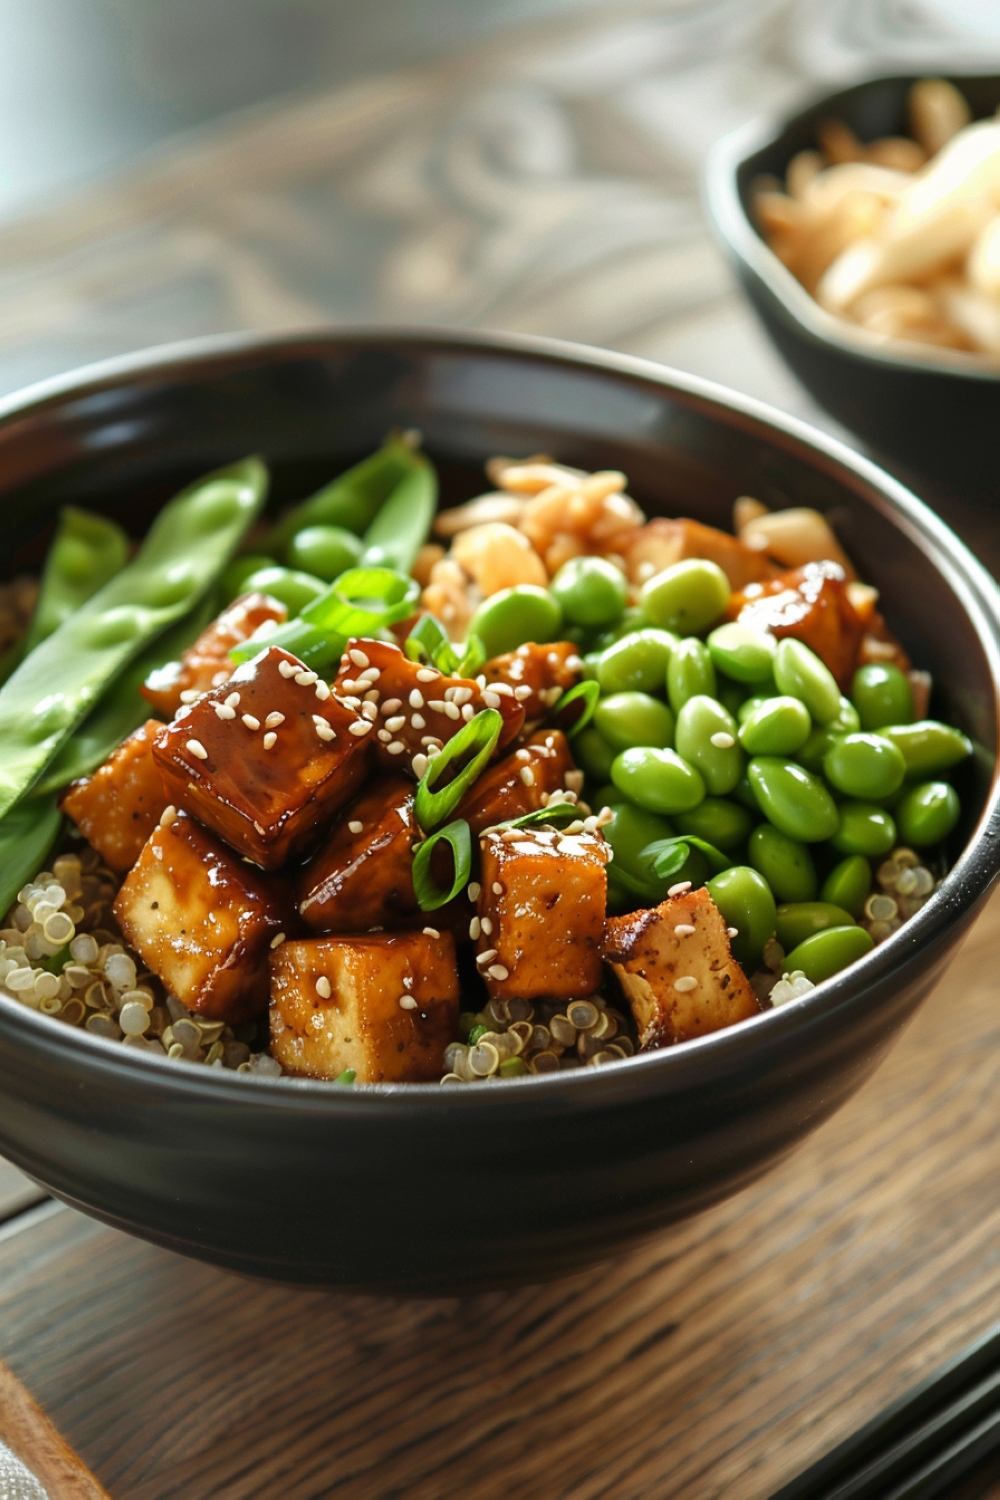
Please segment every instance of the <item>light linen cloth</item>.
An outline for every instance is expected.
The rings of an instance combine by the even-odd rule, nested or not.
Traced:
[[[39,1482],[10,1450],[0,1441],[0,1500],[49,1500],[48,1493]]]

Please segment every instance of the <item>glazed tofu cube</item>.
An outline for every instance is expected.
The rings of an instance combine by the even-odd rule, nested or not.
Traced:
[[[475,961],[492,997],[500,999],[547,997],[561,1001],[587,996],[599,986],[603,973],[601,953],[606,909],[608,847],[600,833],[560,833],[542,828],[489,833],[480,842],[482,861],[478,907],[481,929]]]
[[[261,625],[283,623],[287,618],[287,610],[283,604],[266,594],[255,592],[243,596],[228,606],[182,655],[180,661],[168,663],[152,672],[140,691],[147,700],[167,718],[172,717],[183,703],[192,701],[195,696],[227,681],[235,666],[228,653],[235,646],[250,638]]]
[[[849,686],[866,628],[865,622],[852,605],[843,568],[836,562],[818,562],[785,572],[766,582],[751,584],[731,598],[727,611],[728,617],[779,637],[791,636],[805,642],[825,663],[844,691]]]
[[[299,878],[298,886],[300,915],[309,927],[320,932],[360,932],[376,927],[412,926],[418,908],[412,886],[412,849],[420,834],[414,818],[414,782],[398,773],[383,776],[343,813]]]
[[[633,532],[625,554],[628,576],[633,584],[640,585],[659,572],[679,561],[689,558],[700,558],[715,562],[726,574],[733,589],[742,589],[749,583],[769,578],[775,569],[762,552],[754,550],[724,531],[687,518],[673,519],[655,518]]]
[[[455,816],[468,820],[472,834],[477,836],[490,827],[544,807],[552,795],[570,791],[578,794],[582,788],[583,773],[576,771],[565,735],[555,730],[536,733],[522,746],[491,766],[478,778],[457,809]]]
[[[454,944],[449,934],[411,932],[392,935],[340,936],[283,943],[271,956],[270,1051],[288,1073],[330,1080],[352,1068],[361,1082],[425,1081],[441,1078],[445,1047],[456,1038],[459,1016],[459,990]]]
[[[304,852],[336,811],[355,794],[366,773],[372,724],[342,703],[294,655],[273,646],[238,668],[228,681],[182,709],[157,735],[153,751],[171,802],[196,816],[237,851],[268,870],[277,869],[293,855]]]
[[[169,808],[151,835],[115,900],[114,911],[126,941],[172,994],[194,1012],[235,1025],[264,1011],[268,994],[268,959],[272,940],[287,926],[288,905],[282,890],[237,859],[193,819]]]
[[[547,645],[527,643],[510,652],[492,659],[485,664],[482,671],[491,687],[502,692],[509,690],[524,709],[527,722],[532,722],[545,717],[564,692],[579,680],[583,663],[576,646],[568,642],[559,642]]]
[[[757,1014],[761,1008],[746,976],[732,955],[725,920],[705,888],[673,896],[657,907],[608,920],[604,952],[619,980],[635,1017],[642,1050],[653,1050],[714,1032]]]
[[[511,693],[501,694],[473,680],[443,675],[434,668],[411,661],[400,648],[389,643],[365,639],[350,641],[333,688],[341,699],[360,713],[363,700],[376,704],[379,716],[374,740],[379,761],[388,768],[405,771],[420,780],[426,768],[428,750],[440,748],[462,728],[464,723],[485,706],[499,710],[504,720],[497,749],[501,750],[521,731],[525,713]]]
[[[134,865],[167,804],[162,780],[152,754],[153,737],[163,727],[158,720],[150,720],[126,739],[91,777],[74,782],[61,797],[60,806],[112,870],[122,874]]]

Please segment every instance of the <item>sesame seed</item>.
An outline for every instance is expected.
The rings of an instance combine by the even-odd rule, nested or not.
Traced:
[[[451,700],[460,706],[470,703],[474,695],[473,689],[463,686],[457,686],[449,690]]]
[[[213,674],[211,681],[211,686],[216,687],[220,686],[228,680],[231,674],[228,670],[223,669]]]
[[[254,732],[260,729],[260,721],[254,716],[248,713],[246,713],[241,716],[242,723],[249,729]]]
[[[509,972],[507,968],[499,964],[493,964],[487,970],[487,975],[497,981],[503,981],[509,978]]]
[[[357,711],[360,706],[361,700],[358,696],[344,696],[341,700],[345,706]]]
[[[234,691],[228,695],[225,701],[225,706],[233,709],[239,705],[240,701],[240,693]]]
[[[343,693],[355,694],[360,691],[362,685],[353,678],[346,678],[341,685]]]
[[[485,706],[494,709],[499,709],[500,705],[500,696],[494,691],[484,690],[482,694],[482,699]]]
[[[411,764],[414,775],[420,780],[424,775],[426,771],[428,763],[428,758],[426,754],[419,752],[413,758]]]
[[[491,889],[494,894],[499,896],[503,894],[503,885],[499,882],[493,882]]]
[[[270,731],[263,736],[263,747],[266,751],[273,747],[277,739],[276,732]]]
[[[181,703],[189,704],[194,703],[201,695],[198,689],[188,689],[183,691],[179,694]]]
[[[192,708],[189,706],[183,706],[175,713],[173,722],[177,723],[189,717],[192,712]]]
[[[287,659],[283,659],[278,662],[278,669],[280,674],[285,678],[291,678],[298,670],[298,666],[296,662]]]
[[[715,748],[724,749],[732,748],[736,742],[734,737],[729,733],[725,731],[719,731],[711,735],[710,742]]]
[[[527,685],[522,685],[515,688],[513,695],[518,702],[524,702],[532,696],[532,688]]]
[[[328,1000],[332,994],[331,982],[327,976],[322,975],[317,978],[315,984],[315,988],[320,997]]]
[[[364,702],[371,704],[378,704],[380,696],[379,690],[377,688],[373,688],[364,694]]]
[[[524,764],[519,771],[520,778],[525,786],[530,787],[534,785],[535,778],[534,773],[530,766]]]
[[[376,731],[377,739],[382,743],[387,744],[391,742],[393,738],[393,734],[388,730],[384,728],[381,728]]]
[[[155,859],[159,861],[163,860],[163,849],[157,845],[152,846],[152,853]]]
[[[491,690],[499,695],[506,696],[513,696],[513,688],[509,683],[497,681],[491,685]]]
[[[224,721],[235,719],[235,709],[230,707],[223,703],[215,703],[213,706],[214,711],[219,719]]]
[[[687,993],[692,991],[698,987],[698,980],[693,976],[683,976],[675,980],[674,985],[674,989],[681,993]]]
[[[417,709],[423,708],[425,700],[421,692],[417,689],[413,689],[409,696],[409,703],[412,708]]]
[[[361,706],[360,711],[361,715],[371,723],[377,718],[377,709],[375,705],[365,701]]]
[[[420,668],[416,673],[416,680],[426,684],[435,681],[441,674],[431,668]]]
[[[440,699],[436,700],[430,700],[427,705],[431,710],[437,713],[444,713],[449,705],[447,699]]]
[[[171,804],[166,807],[160,817],[159,824],[162,828],[169,828],[176,821],[177,815],[177,810],[175,806]]]
[[[372,684],[380,680],[381,672],[379,668],[372,666],[363,671],[360,675],[360,680]]]
[[[208,752],[200,741],[196,739],[191,739],[186,742],[186,749],[193,755],[202,760],[207,760],[208,756]]]
[[[367,669],[370,665],[370,659],[364,652],[357,648],[353,648],[347,652],[351,661],[357,668]]]
[[[695,926],[688,924],[678,924],[674,926],[674,931],[677,936],[686,936],[694,934],[696,930]]]
[[[368,719],[358,719],[348,726],[348,732],[357,737],[361,737],[371,731],[372,725]]]
[[[739,929],[732,927],[727,927],[727,935],[731,940],[739,935]]]
[[[455,704],[447,701],[444,705],[444,711],[447,717],[454,721],[458,721],[461,716],[460,708]]]
[[[476,964],[488,964],[496,957],[498,949],[494,948],[490,948],[477,955]]]
[[[464,703],[460,710],[462,719],[467,723],[475,716],[475,709],[473,703]]]
[[[424,935],[426,935],[434,939],[440,939],[440,931],[430,926],[427,926],[422,929]]]
[[[387,744],[386,748],[389,754],[397,755],[403,752],[406,748],[404,742],[397,740]]]
[[[336,738],[335,732],[327,722],[316,723],[315,727],[318,737],[325,742],[330,742]]]
[[[399,1004],[400,1008],[409,1011],[417,1009],[418,1002],[412,996],[404,995],[399,997]]]
[[[488,937],[491,935],[493,926],[492,920],[488,917],[482,917],[481,924],[482,932]]]
[[[381,706],[381,710],[382,714],[387,716],[394,715],[402,705],[402,700],[398,698],[385,699]]]
[[[469,926],[469,938],[474,941],[478,940],[481,930],[481,922],[477,915],[471,919]]]
[[[253,827],[260,836],[265,836],[265,829],[258,821],[254,820]]]
[[[669,888],[667,893],[668,897],[672,897],[686,894],[692,887],[692,881],[686,881],[675,884]]]
[[[411,717],[412,726],[418,730],[422,729],[426,727],[426,719],[420,714],[415,712]]]
[[[279,931],[270,942],[270,948],[273,950],[277,949],[286,939],[286,935],[283,931]]]
[[[312,686],[318,679],[318,673],[307,670],[294,673],[294,680],[297,684],[305,686]]]
[[[325,681],[317,680],[314,691],[317,697],[320,701],[326,701],[331,695],[331,690],[329,686]]]
[[[406,720],[404,715],[395,715],[386,719],[385,728],[394,733],[398,731],[404,727]]]
[[[578,794],[582,790],[584,781],[584,771],[575,769],[565,772],[564,781],[565,786]]]
[[[272,712],[265,718],[265,728],[270,729],[276,728],[281,724],[285,722],[285,715],[279,712]]]
[[[479,882],[473,881],[468,885],[467,890],[468,898],[472,901],[477,901],[481,892],[481,886]]]
[[[515,752],[515,757],[518,761],[527,762],[531,760],[530,752],[525,748],[521,748]]]

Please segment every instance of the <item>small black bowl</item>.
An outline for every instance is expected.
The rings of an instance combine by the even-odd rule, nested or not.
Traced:
[[[298,496],[375,445],[389,428],[419,426],[443,476],[446,502],[477,492],[488,454],[547,451],[574,466],[623,468],[638,501],[651,513],[688,514],[726,526],[734,496],[749,491],[773,506],[805,502],[827,512],[914,659],[935,673],[939,713],[956,718],[979,746],[962,789],[965,811],[945,884],[916,917],[859,964],[799,1000],[728,1031],[632,1061],[499,1085],[356,1087],[253,1078],[162,1060],[77,1032],[0,997],[0,1151],[62,1199],[120,1228],[232,1268],[282,1280],[367,1289],[446,1292],[554,1277],[720,1200],[760,1175],[857,1090],[941,972],[1000,869],[1000,790],[997,773],[1000,614],[995,586],[952,533],[897,483],[836,443],[737,395],[634,359],[537,341],[467,335],[381,332],[217,341],[121,360],[33,390],[0,404],[0,510],[13,567],[33,554],[56,505],[69,499],[128,515],[133,529],[182,481],[254,449],[273,467],[278,501]]]
[[[1000,423],[1000,367],[982,357],[908,344],[889,347],[823,309],[770,250],[751,217],[751,185],[762,173],[781,178],[796,152],[817,146],[816,124],[827,116],[845,121],[863,141],[905,133],[905,97],[916,76],[895,76],[867,81],[823,99],[781,124],[757,119],[717,142],[706,165],[706,200],[716,232],[766,330],[794,373],[824,409],[887,459],[953,488],[970,485],[986,503],[997,500],[996,434]],[[994,114],[1000,101],[1000,75],[952,77],[977,119]]]

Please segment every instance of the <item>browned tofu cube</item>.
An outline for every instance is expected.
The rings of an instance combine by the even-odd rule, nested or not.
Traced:
[[[497,748],[499,753],[523,728],[524,710],[511,693],[503,695],[473,680],[443,675],[434,668],[410,660],[400,648],[389,643],[365,639],[350,641],[333,688],[341,699],[360,713],[364,700],[376,706],[379,714],[374,740],[378,757],[383,766],[421,778],[426,768],[428,750],[439,749],[483,707],[498,709],[504,720]]]
[[[168,802],[162,779],[152,753],[153,736],[163,727],[158,720],[150,720],[126,739],[91,777],[74,782],[62,795],[60,806],[111,869],[122,874],[134,865]]]
[[[547,997],[563,1001],[589,995],[599,986],[603,972],[601,952],[606,908],[608,847],[600,833],[565,833],[535,828],[487,834],[481,841],[482,860],[478,909],[481,926],[476,962],[492,997],[500,999]]]
[[[769,578],[775,569],[762,552],[750,548],[737,538],[721,530],[687,518],[669,519],[660,517],[654,519],[632,532],[625,556],[630,582],[640,585],[659,572],[679,561],[689,558],[700,558],[715,562],[726,574],[733,589],[742,589],[749,583]]]
[[[293,855],[304,852],[335,812],[355,794],[366,773],[372,724],[342,703],[294,655],[273,646],[240,667],[227,682],[181,710],[157,735],[153,749],[170,801],[195,815],[232,847],[266,869],[277,869]]]
[[[524,709],[526,718],[529,723],[545,717],[564,692],[579,680],[583,665],[578,648],[570,642],[558,642],[547,645],[527,643],[510,652],[492,659],[485,664],[482,671],[490,686],[503,692],[508,689]]]
[[[243,596],[226,608],[183,654],[180,661],[170,662],[152,672],[140,690],[145,698],[166,717],[171,717],[183,703],[192,701],[195,696],[227,681],[235,666],[229,655],[232,648],[246,640],[264,623],[283,623],[287,618],[287,609],[279,601],[266,594],[255,592]]]
[[[750,584],[731,597],[727,611],[728,617],[782,638],[788,636],[801,640],[820,656],[844,691],[849,686],[866,628],[865,622],[852,605],[844,571],[837,562],[815,562],[783,573],[766,582]]]
[[[642,1050],[653,1050],[714,1032],[759,1013],[760,1006],[744,972],[732,956],[725,920],[706,889],[702,888],[672,897],[658,906],[608,920],[604,952],[620,982],[636,1022]]]
[[[374,927],[412,926],[418,907],[412,886],[412,849],[420,835],[414,816],[414,782],[398,773],[380,776],[342,815],[302,873],[298,885],[300,915],[311,929],[323,932],[362,932]]]
[[[361,1082],[427,1081],[442,1076],[444,1048],[456,1038],[459,1018],[459,990],[454,944],[449,934],[410,932],[391,935],[339,936],[283,943],[271,956],[270,1052],[288,1073],[330,1080],[352,1068]]]
[[[565,735],[556,730],[537,732],[525,744],[482,772],[457,809],[455,815],[468,821],[473,835],[477,836],[488,828],[544,807],[553,794],[568,791],[580,793],[584,773],[576,771]]]
[[[126,941],[172,994],[194,1012],[235,1025],[264,1011],[268,994],[268,959],[271,941],[287,926],[289,905],[283,889],[240,861],[186,814],[169,809],[154,830],[115,900],[114,911]]]

